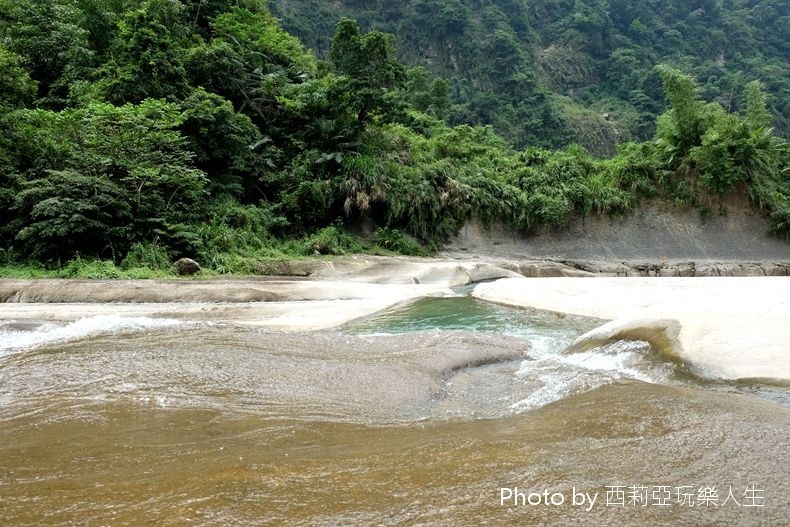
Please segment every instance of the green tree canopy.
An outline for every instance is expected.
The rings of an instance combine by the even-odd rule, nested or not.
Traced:
[[[355,21],[343,18],[338,24],[330,50],[330,60],[336,72],[347,79],[346,97],[344,102],[355,110],[360,127],[364,127],[370,117],[377,114],[386,116],[391,100],[386,96],[392,91],[402,86],[405,79],[405,68],[395,59],[394,36],[376,31],[362,34],[358,25]]]

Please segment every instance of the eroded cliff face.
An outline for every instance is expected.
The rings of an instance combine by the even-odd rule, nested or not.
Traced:
[[[649,264],[658,264],[658,270],[666,263],[699,262],[753,262],[790,261],[790,244],[769,234],[770,222],[746,202],[740,199],[721,204],[721,211],[704,218],[694,209],[682,210],[665,203],[647,204],[634,213],[617,217],[593,216],[575,219],[559,229],[542,229],[528,236],[516,233],[498,225],[487,228],[476,222],[470,222],[445,247],[449,254],[477,254],[514,259],[541,259],[581,261],[619,261]],[[728,272],[710,273],[724,275]]]

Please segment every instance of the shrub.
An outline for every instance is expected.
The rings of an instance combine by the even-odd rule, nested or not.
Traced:
[[[111,279],[117,279],[122,277],[121,271],[111,260],[87,259],[83,259],[78,257],[71,261],[60,271],[59,275],[63,278]]]
[[[402,232],[396,229],[392,229],[387,227],[377,229],[374,233],[374,241],[376,245],[386,250],[406,255],[414,255],[416,256],[425,255],[426,251],[417,243],[404,236]]]
[[[135,243],[119,266],[126,271],[133,269],[168,270],[172,268],[170,257],[165,249],[155,243]]]
[[[361,252],[363,248],[359,242],[337,225],[333,225],[319,230],[304,240],[302,247],[304,255],[341,255],[353,252]]]

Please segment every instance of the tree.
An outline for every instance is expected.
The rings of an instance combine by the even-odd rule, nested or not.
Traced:
[[[128,195],[120,185],[105,174],[98,176],[82,173],[72,169],[48,171],[40,177],[26,182],[16,197],[16,207],[25,212],[26,222],[15,237],[24,252],[34,258],[46,261],[68,259],[77,254],[114,256],[118,257],[124,242],[133,236],[134,219]]]
[[[212,39],[208,44],[196,46],[189,50],[187,63],[192,83],[209,91],[223,96],[233,103],[236,110],[249,116],[262,131],[271,135],[270,129],[280,112],[280,104],[277,99],[288,84],[304,82],[316,71],[315,58],[306,51],[298,40],[281,29],[267,12],[252,12],[245,9],[233,8],[228,12],[217,16],[212,22]]]
[[[192,20],[205,37],[209,37],[211,33],[211,25],[214,18],[222,14],[230,11],[235,7],[240,7],[255,13],[260,12],[266,12],[265,4],[265,0],[183,0],[188,18]]]
[[[395,59],[394,36],[376,31],[361,35],[359,25],[354,21],[343,17],[338,24],[330,50],[330,60],[336,72],[347,79],[347,90],[344,102],[355,111],[359,128],[363,129],[372,115],[388,116],[392,109],[392,100],[387,97],[391,91],[402,86],[405,80],[405,68]]]
[[[36,83],[30,77],[28,73],[22,66],[22,60],[19,55],[7,49],[4,45],[0,44],[0,112],[29,105],[33,100],[36,93]]]
[[[178,106],[155,100],[148,100],[138,105],[113,106],[103,103],[93,103],[84,108],[57,112],[42,110],[17,111],[15,140],[27,158],[18,161],[21,191],[15,197],[14,208],[21,223],[16,242],[23,252],[43,260],[55,260],[79,253],[120,259],[133,243],[156,240],[176,251],[186,249],[193,241],[184,226],[198,218],[205,199],[206,175],[191,166],[193,156],[177,129],[183,119]]]
[[[766,101],[766,94],[764,90],[764,85],[759,81],[754,80],[748,83],[746,87],[746,96],[747,100],[746,115],[746,122],[753,128],[769,128],[771,124],[772,118],[771,113],[768,111]]]
[[[659,139],[663,144],[670,159],[678,161],[689,153],[692,147],[699,145],[704,131],[704,116],[703,105],[696,96],[696,84],[691,77],[675,69],[665,65],[659,65],[655,68],[661,77],[665,94],[670,106],[670,110],[659,123],[658,134]]]
[[[119,25],[119,31],[113,50],[113,59],[104,66],[101,74],[104,78],[101,84],[108,100],[115,104],[138,103],[148,98],[181,100],[189,93],[189,84],[184,63],[184,51],[190,39],[190,32],[185,20],[183,5],[172,0],[147,0],[141,7],[126,14]]]
[[[32,0],[0,0],[0,36],[8,50],[19,56],[31,79],[36,82],[37,90],[36,98],[40,106],[57,109],[65,106],[70,96],[70,90],[74,83],[87,77],[93,64],[93,53],[88,42],[88,32],[79,26],[80,11],[70,2],[63,0],[42,1]]]
[[[415,67],[406,71],[406,80],[402,95],[408,104],[419,110],[439,119],[446,119],[449,108],[449,91],[450,87],[448,81],[442,78],[436,78],[426,69],[422,67]]]
[[[667,66],[658,66],[657,70],[661,76],[671,109],[659,118],[657,132],[658,152],[672,176],[695,176],[703,189],[716,194],[722,195],[730,191],[739,183],[760,183],[776,178],[779,168],[780,149],[769,128],[771,118],[765,104],[765,95],[759,83],[753,82],[747,86],[747,108],[744,116],[727,112],[717,103],[705,104],[696,97],[696,84],[691,77]]]
[[[187,148],[195,154],[194,165],[207,174],[210,182],[209,189],[212,195],[228,194],[236,198],[251,194],[257,182],[257,176],[268,168],[259,154],[270,141],[263,138],[258,129],[247,116],[235,111],[231,103],[218,95],[209,93],[202,89],[197,89],[180,105],[183,112],[183,122],[179,128],[181,132],[187,139]]]

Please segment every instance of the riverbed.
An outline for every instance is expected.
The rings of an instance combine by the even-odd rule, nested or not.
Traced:
[[[570,344],[607,321],[594,317],[500,305],[471,297],[474,286],[452,286],[451,290],[406,299],[327,329],[303,331],[213,319],[205,311],[124,313],[131,306],[107,304],[104,313],[91,312],[72,321],[66,317],[4,319],[0,326],[0,525],[652,525],[783,525],[790,521],[790,388],[782,379],[716,379],[643,341],[623,339],[573,351]]]

